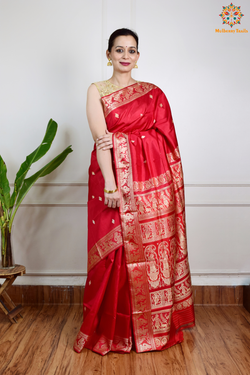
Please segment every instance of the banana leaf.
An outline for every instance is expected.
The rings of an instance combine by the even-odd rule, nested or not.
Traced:
[[[0,198],[0,227],[3,228],[5,221],[6,215],[2,206],[2,203]],[[1,199],[1,195],[0,197]]]
[[[5,164],[1,156],[0,157],[0,199],[2,203],[2,208],[5,212],[8,210],[10,203],[10,189],[9,182],[7,176],[7,169]]]
[[[37,180],[39,178],[47,175],[53,171],[64,161],[68,154],[72,152],[73,151],[70,145],[65,150],[52,160],[46,165],[37,172],[28,178],[24,180],[21,188],[18,194],[18,196],[15,205],[14,210],[11,216],[9,226],[11,232],[12,223],[15,216],[16,212],[22,201],[30,189]]]
[[[45,135],[42,142],[31,154],[27,156],[25,161],[21,165],[19,170],[16,175],[14,186],[14,190],[11,196],[9,207],[11,208],[15,205],[15,201],[20,189],[27,174],[32,164],[36,162],[46,154],[50,148],[56,134],[58,126],[54,120],[50,119],[47,126],[46,130]]]

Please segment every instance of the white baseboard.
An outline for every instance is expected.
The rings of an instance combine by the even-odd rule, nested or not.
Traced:
[[[234,273],[236,272],[228,273],[223,272],[219,273],[191,273],[192,284],[198,286],[203,286],[207,285],[214,286],[220,285],[218,286],[228,286],[249,285],[250,283],[250,272]]]
[[[85,285],[87,276],[86,272],[84,273],[28,273],[22,277],[17,278],[15,282],[16,285],[61,285],[78,286]],[[224,286],[250,285],[250,272],[238,272],[240,273],[232,272],[215,272],[204,272],[202,273],[198,272],[194,272],[190,274],[192,279],[192,284],[196,286],[200,285],[202,286],[209,285],[214,286],[218,285],[221,286],[226,285]]]
[[[75,274],[67,275],[48,275],[42,275],[36,274],[38,275],[25,275],[22,277],[17,278],[15,282],[15,285],[42,285],[59,286],[57,285],[66,286],[83,286],[85,285],[87,276],[85,275],[73,275]]]

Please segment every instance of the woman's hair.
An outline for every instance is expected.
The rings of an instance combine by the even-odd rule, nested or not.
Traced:
[[[116,30],[110,35],[108,43],[108,51],[111,52],[111,50],[114,44],[114,41],[117,37],[122,36],[126,36],[130,35],[135,39],[136,43],[137,50],[138,52],[139,39],[137,34],[133,31],[129,29],[125,28],[121,28]]]

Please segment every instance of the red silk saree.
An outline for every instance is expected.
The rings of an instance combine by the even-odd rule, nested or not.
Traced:
[[[180,156],[169,104],[163,92],[153,84],[138,82],[129,87],[105,94],[101,98],[108,130],[113,133],[113,153],[114,169],[121,198],[121,207],[114,210],[104,205],[104,180],[97,161],[95,147],[92,153],[89,176],[88,223],[88,275],[84,294],[83,309],[83,323],[75,341],[74,348],[78,353],[85,347],[103,355],[110,351],[123,352],[130,352],[133,347],[138,352],[162,350],[182,341],[183,337],[182,329],[193,327],[195,321],[187,250],[183,177]]]

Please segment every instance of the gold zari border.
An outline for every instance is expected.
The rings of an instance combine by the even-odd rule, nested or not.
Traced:
[[[155,187],[158,187],[167,183],[171,182],[172,180],[170,171],[166,171],[166,172],[162,174],[159,176],[154,177],[146,181],[134,181],[133,185],[134,191],[135,192],[141,191],[141,192],[149,190]]]
[[[128,273],[131,296],[132,308],[132,315],[136,345],[138,352],[148,351],[156,349],[153,334],[150,299],[149,289],[147,281],[147,274],[140,226],[134,198],[133,185],[132,167],[128,136],[122,133],[116,133],[114,136],[114,151],[116,159],[116,164],[118,183],[121,195],[121,204],[120,209],[122,226],[123,230],[124,246]]]
[[[88,272],[102,259],[108,255],[111,252],[115,250],[120,246],[123,245],[123,241],[122,234],[121,225],[119,225],[98,241],[91,249],[88,254]]]
[[[180,154],[179,149],[177,146],[174,151],[171,153],[167,153],[167,157],[170,164],[175,163],[180,160]]]
[[[107,96],[102,97],[102,99],[104,106],[104,113],[105,117],[107,117],[109,113],[113,111],[113,110],[131,102],[132,101],[146,94],[152,90],[152,89],[157,88],[156,86],[150,83],[143,82],[139,82],[137,83],[127,87],[123,90],[123,89],[116,91],[111,94]]]
[[[92,350],[103,355],[109,352],[109,351],[118,352],[130,352],[132,348],[132,337],[127,338],[123,338],[118,336],[114,336],[112,341],[103,335],[101,335]],[[78,334],[74,344],[74,348],[77,352],[81,352],[90,336],[89,336],[85,334],[80,331]]]
[[[170,170],[160,176],[151,179],[147,181],[133,182],[132,167],[128,135],[121,133],[114,133],[114,153],[115,157],[118,183],[121,195],[121,205],[120,210],[126,260],[130,287],[132,308],[132,315],[136,348],[138,352],[150,351],[160,348],[168,343],[173,311],[186,308],[192,305],[191,297],[192,297],[189,268],[186,256],[186,245],[184,199],[183,177],[178,148],[172,154],[167,154]],[[157,191],[145,192],[151,189],[169,183]],[[158,208],[165,199],[162,212]],[[163,335],[156,338],[155,335]]]

